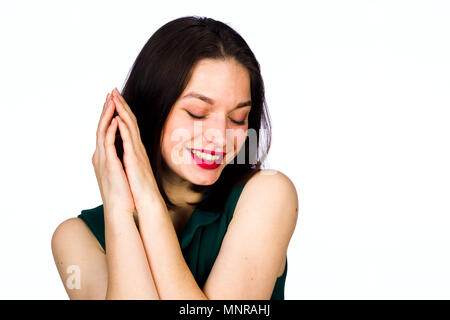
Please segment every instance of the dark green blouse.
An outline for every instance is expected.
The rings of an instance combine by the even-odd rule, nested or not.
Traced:
[[[229,197],[226,202],[224,212],[216,212],[204,211],[197,208],[195,209],[178,237],[180,245],[184,258],[200,288],[202,288],[207,279],[209,274],[218,255],[223,239],[233,215],[236,204],[243,189],[244,185],[240,185],[232,190]],[[105,231],[103,205],[91,209],[82,210],[78,217],[84,221],[95,236],[105,251]],[[277,279],[272,293],[271,300],[284,300],[284,289],[287,272],[287,258],[283,274]]]

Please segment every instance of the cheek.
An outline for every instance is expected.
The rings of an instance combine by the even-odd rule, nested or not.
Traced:
[[[168,123],[166,130],[163,133],[161,140],[161,144],[162,154],[166,162],[177,162],[178,164],[177,158],[183,157],[183,153],[186,147],[190,147],[190,142],[192,139],[193,133],[190,127],[182,123],[179,122],[175,123]]]
[[[246,125],[245,127],[241,127],[237,129],[233,130],[236,137],[238,147],[239,146],[241,146],[245,141],[247,137],[248,129],[248,128]]]
[[[246,127],[241,129],[235,129],[231,131],[230,131],[227,144],[227,152],[229,152],[233,151],[233,153],[237,154],[243,146],[247,138],[247,131]]]

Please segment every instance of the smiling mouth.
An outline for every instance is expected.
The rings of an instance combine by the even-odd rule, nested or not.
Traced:
[[[218,154],[220,153],[215,154],[204,152],[202,152],[197,149],[191,149],[187,148],[187,149],[193,156],[197,160],[203,163],[208,164],[221,164],[223,161],[225,154],[225,153]]]

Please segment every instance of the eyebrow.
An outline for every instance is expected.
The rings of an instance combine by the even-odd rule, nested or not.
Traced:
[[[211,105],[212,105],[216,102],[213,99],[196,92],[191,92],[182,97],[182,99],[187,98],[196,98],[205,102]],[[244,102],[238,104],[234,109],[241,108],[247,106],[251,106],[252,104],[251,100]]]

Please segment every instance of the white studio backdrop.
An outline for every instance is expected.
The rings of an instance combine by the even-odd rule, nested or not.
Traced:
[[[450,299],[450,293],[450,76],[450,3],[446,1],[191,1],[165,2],[133,1],[1,1],[0,6],[0,49],[1,126],[2,148],[0,160],[1,179],[0,224],[0,299],[68,299],[51,254],[51,236],[60,222],[102,203],[91,161],[95,146],[96,128],[106,94],[115,87],[121,89],[137,55],[150,36],[162,25],[178,17],[189,15],[207,16],[227,23],[244,37],[260,62],[273,126],[273,138],[267,166],[282,171],[295,183],[299,197],[299,220],[288,251],[288,270],[285,299]]]

